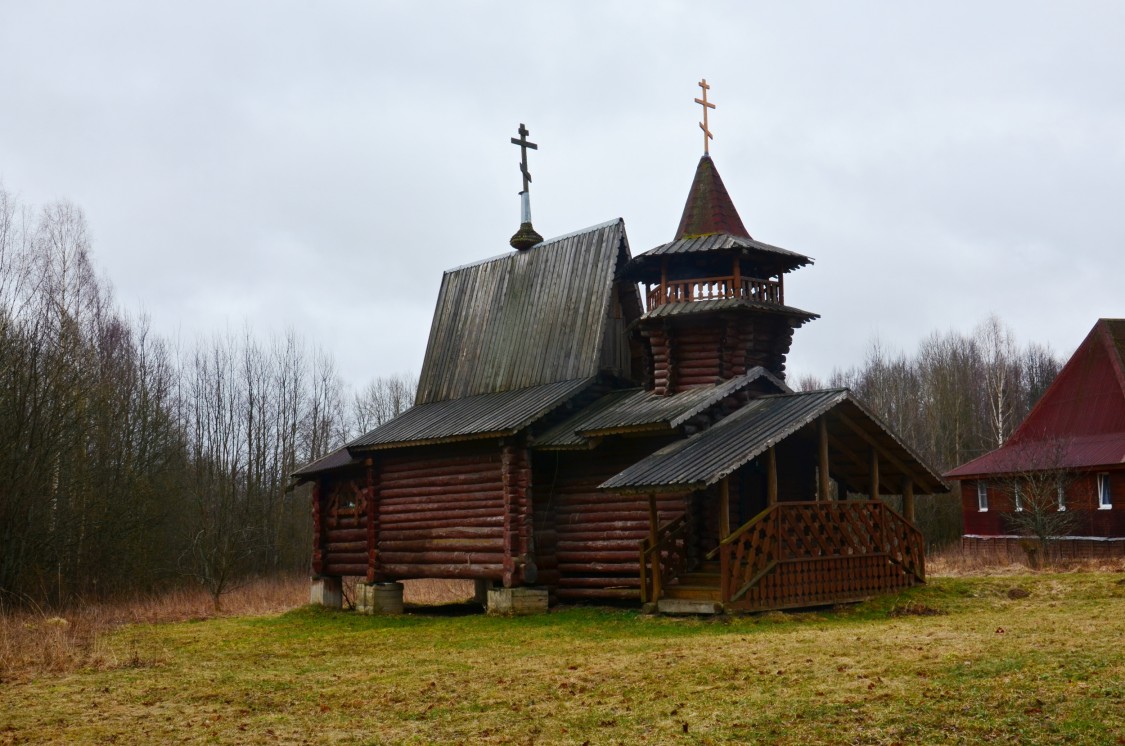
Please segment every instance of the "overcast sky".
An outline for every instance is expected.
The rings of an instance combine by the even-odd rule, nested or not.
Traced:
[[[293,328],[334,355],[348,383],[420,368],[442,269],[505,252],[519,221],[519,151],[508,140],[525,121],[540,149],[530,154],[534,225],[546,238],[623,216],[634,255],[672,239],[702,147],[696,82],[705,76],[712,86],[712,156],[752,236],[812,256],[817,262],[787,277],[786,300],[823,317],[797,332],[789,372],[819,374],[860,362],[872,337],[908,351],[931,330],[969,329],[995,311],[1026,341],[1037,340],[1069,354],[1100,316],[1125,316],[1125,3],[709,2],[490,3],[378,2],[0,2],[0,183],[26,204],[68,199],[85,210],[93,236],[95,264],[111,279],[123,308],[149,313],[157,330],[189,336],[249,326],[263,336]]]

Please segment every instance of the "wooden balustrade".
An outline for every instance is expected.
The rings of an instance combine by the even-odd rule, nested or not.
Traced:
[[[667,523],[655,532],[655,544],[651,537],[643,539],[640,546],[640,574],[642,603],[653,602],[660,600],[663,583],[680,575],[685,569],[687,558],[687,520],[685,514]]]
[[[784,502],[767,509],[723,540],[719,547],[722,603],[745,610],[772,609],[834,603],[907,587],[924,580],[924,544],[920,532],[880,500],[831,502]]]
[[[647,284],[647,309],[668,303],[740,298],[761,302],[782,305],[784,301],[782,283],[778,280],[772,280],[744,277],[731,276],[721,277],[697,278],[667,281],[661,284]]]

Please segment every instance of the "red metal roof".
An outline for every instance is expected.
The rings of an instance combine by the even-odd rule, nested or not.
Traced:
[[[740,237],[750,238],[713,162],[709,155],[704,155],[699,162],[676,235],[675,240],[697,236],[716,234],[727,234]]]
[[[1057,468],[1086,468],[1125,464],[1125,319],[1100,319],[1026,418],[1001,448],[953,469],[944,476],[951,478],[965,478],[990,474]]]

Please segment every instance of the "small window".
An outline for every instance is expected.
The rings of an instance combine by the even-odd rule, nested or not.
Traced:
[[[1058,511],[1066,511],[1066,490],[1064,485],[1061,484],[1057,486],[1057,495]]]
[[[1024,510],[1023,505],[1023,499],[1022,488],[1017,484],[1014,488],[1014,507],[1017,512],[1021,512]]]
[[[983,481],[978,483],[977,487],[978,509],[981,512],[988,512],[988,499],[987,484]]]
[[[1112,509],[1112,499],[1110,491],[1109,473],[1101,473],[1097,475],[1098,501],[1098,509]]]

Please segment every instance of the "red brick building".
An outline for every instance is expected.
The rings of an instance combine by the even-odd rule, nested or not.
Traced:
[[[1010,549],[1024,537],[1012,516],[1029,509],[1025,485],[1043,482],[1048,475],[1055,480],[1053,510],[1073,516],[1055,545],[1062,556],[1101,556],[1125,554],[1125,319],[1100,319],[1026,418],[1002,447],[951,470],[944,477],[960,481],[964,523],[963,543],[968,549]]]

